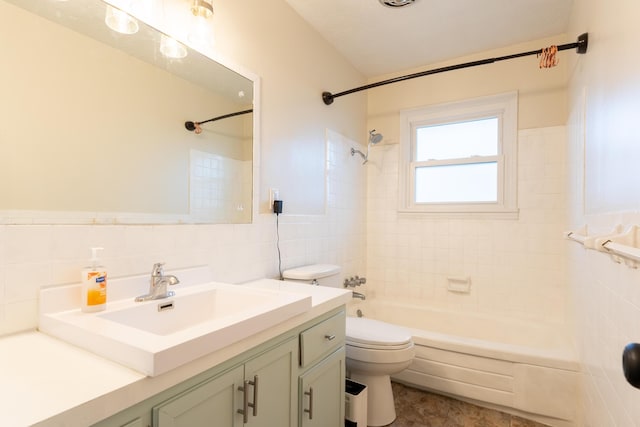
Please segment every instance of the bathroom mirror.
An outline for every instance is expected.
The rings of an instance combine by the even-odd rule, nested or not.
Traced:
[[[100,1],[0,0],[0,50],[3,54],[0,78],[0,223],[248,223],[252,221],[254,86],[254,81],[189,48],[182,59],[166,58],[159,50],[162,34],[141,22],[135,34],[120,34],[105,25],[106,5]],[[185,129],[185,121],[200,121],[248,109],[253,112],[205,124],[200,135]]]

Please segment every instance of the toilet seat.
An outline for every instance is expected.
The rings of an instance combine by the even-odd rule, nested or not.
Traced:
[[[401,345],[379,345],[365,344],[351,341],[347,339],[345,344],[348,346],[354,347],[371,350],[389,351],[396,350],[402,350],[413,346],[413,342],[409,342]]]
[[[346,322],[346,345],[365,349],[378,350],[402,350],[413,346],[412,337],[410,333],[405,329],[401,327],[376,320],[367,318],[347,317]]]

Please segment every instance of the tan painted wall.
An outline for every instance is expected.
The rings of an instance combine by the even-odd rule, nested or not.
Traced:
[[[368,127],[377,129],[385,134],[387,142],[398,142],[399,128],[399,110],[517,90],[519,94],[519,129],[547,127],[565,124],[567,115],[566,96],[566,79],[567,61],[566,56],[573,53],[564,52],[559,54],[560,62],[557,68],[539,70],[537,56],[532,56],[433,75],[418,78],[368,90]],[[433,64],[391,75],[380,76],[370,81],[375,82],[399,76],[456,64],[534,50],[554,44],[567,43],[566,36],[561,35],[552,38],[534,41],[476,55],[460,58],[444,63]]]

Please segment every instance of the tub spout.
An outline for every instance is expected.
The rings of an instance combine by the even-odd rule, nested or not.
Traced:
[[[364,294],[354,291],[352,291],[352,297],[354,298],[358,298],[365,301],[366,297]]]

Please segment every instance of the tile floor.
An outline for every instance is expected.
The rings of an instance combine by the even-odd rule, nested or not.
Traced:
[[[408,387],[397,383],[392,383],[396,406],[397,418],[389,427],[542,427],[545,425],[494,410],[484,408],[450,398]]]

